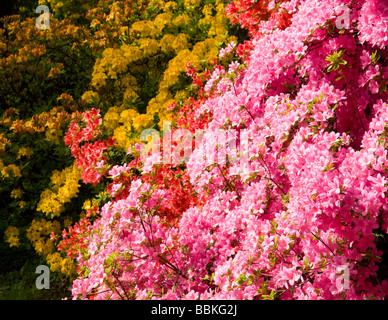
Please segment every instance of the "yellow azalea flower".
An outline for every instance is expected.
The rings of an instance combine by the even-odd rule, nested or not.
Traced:
[[[141,133],[144,129],[149,128],[152,126],[153,122],[150,116],[146,114],[142,114],[133,119],[133,126],[135,130],[139,133]]]
[[[172,14],[168,12],[166,13],[162,13],[157,16],[156,17],[154,21],[154,25],[158,28],[160,32],[162,32],[164,28],[170,25],[172,20]]]
[[[139,60],[142,56],[142,52],[138,46],[134,45],[126,45],[126,44],[121,47],[121,50],[124,57],[125,58],[129,61],[127,62],[131,62]]]
[[[11,191],[11,198],[17,199],[22,197],[24,193],[24,191],[20,189],[15,189]]]
[[[184,0],[184,5],[187,10],[193,10],[197,8],[201,3],[201,0]]]
[[[124,101],[127,100],[133,99],[138,97],[138,95],[136,91],[135,91],[133,86],[128,86],[124,93]]]
[[[151,34],[154,27],[152,21],[141,20],[143,21],[138,21],[133,23],[130,32],[132,36],[136,36],[149,37]]]
[[[106,85],[106,79],[108,78],[106,74],[102,72],[98,72],[100,73],[93,73],[92,81],[91,83],[93,87],[99,88]]]
[[[72,259],[66,258],[62,258],[60,254],[61,253],[56,252],[52,254],[48,254],[46,258],[52,272],[59,272],[66,276],[71,277],[76,275],[76,267]]]
[[[45,140],[47,141],[51,141],[55,143],[56,144],[60,144],[60,140],[63,134],[63,131],[59,129],[51,128],[50,128],[46,130],[45,135]]]
[[[173,21],[173,25],[180,27],[184,27],[188,25],[191,21],[190,17],[188,15],[184,14],[177,16]]]
[[[186,35],[182,33],[179,33],[175,38],[172,44],[172,48],[174,49],[176,53],[179,53],[181,50],[186,49],[190,46],[189,45],[188,39]]]
[[[26,206],[28,204],[24,201],[20,201],[19,203],[19,207],[22,209],[24,209]]]
[[[120,113],[120,123],[133,123],[134,118],[135,118],[140,115],[139,114],[136,110],[130,109],[126,109]]]
[[[87,91],[82,95],[81,99],[91,104],[95,101],[98,103],[99,101],[99,96],[97,92],[91,91]]]
[[[76,275],[76,267],[72,259],[66,258],[62,258],[60,254],[61,253],[56,252],[55,253],[49,254],[47,255],[46,259],[48,263],[50,266],[50,270],[53,272],[59,272],[66,276],[71,277]]]
[[[20,158],[25,156],[26,157],[29,159],[34,154],[33,150],[29,149],[31,148],[25,147],[21,147],[18,151],[17,155],[17,159],[21,159]]]
[[[67,217],[65,218],[63,223],[65,228],[66,228],[72,225],[72,219],[69,217]]]
[[[85,201],[82,207],[82,209],[87,210],[91,209],[91,202],[89,199]]]
[[[160,48],[158,41],[157,41],[153,39],[146,38],[144,39],[140,39],[138,40],[140,47],[143,52],[143,57],[146,57],[151,56],[156,54]]]
[[[177,6],[176,2],[170,1],[164,4],[163,10],[166,12],[171,12],[175,10],[177,10]]]
[[[77,196],[80,186],[79,182],[81,178],[81,174],[75,163],[72,166],[68,167],[61,171],[55,170],[53,171],[51,179],[52,187],[51,189],[46,189],[41,193],[40,200],[37,206],[37,211],[40,211],[52,217],[60,215],[65,209],[64,205],[72,200],[71,199]]]
[[[9,178],[14,177],[18,178],[22,177],[20,169],[16,165],[12,164],[9,165],[4,167],[3,168],[1,171],[1,175],[5,178]]]
[[[62,260],[61,265],[61,273],[69,277],[76,274],[76,267],[74,263],[71,259],[67,258],[66,258]]]
[[[100,23],[101,22],[97,19],[93,19],[90,24],[91,29],[92,28],[96,28]]]
[[[61,267],[62,258],[59,252],[56,252],[51,254],[51,253],[47,255],[46,259],[48,263],[50,265],[50,269],[53,273],[54,272],[60,271]]]
[[[6,242],[10,243],[10,247],[14,247],[13,246],[17,247],[20,245],[19,234],[19,229],[13,226],[9,226],[4,233]]]
[[[63,69],[63,65],[62,64],[58,64],[58,66],[55,66],[51,68],[49,73],[48,78],[53,78],[57,75],[60,74]]]
[[[124,149],[128,149],[131,143],[130,138],[129,138],[131,133],[130,130],[130,124],[128,123],[127,125],[125,124],[115,129],[114,132],[113,138],[115,138],[119,146]],[[129,130],[127,129],[128,127],[129,129]]]
[[[6,148],[7,144],[10,144],[10,142],[5,136],[5,134],[1,133],[0,134],[0,153],[4,152]]]
[[[61,232],[61,226],[59,222],[55,220],[53,221],[46,221],[45,219],[37,220],[33,219],[33,220],[30,226],[27,230],[27,238],[29,239],[37,253],[41,255],[46,256],[54,250],[54,245],[52,241],[51,241],[49,237],[52,232],[57,233]]]
[[[119,126],[120,116],[116,109],[110,108],[103,118],[103,126],[107,129],[112,131],[116,129]]]
[[[215,7],[211,4],[207,4],[207,6],[206,4],[202,10],[202,13],[206,16],[212,16],[212,11],[214,8]]]
[[[168,33],[164,35],[160,42],[160,46],[162,51],[167,53],[174,50],[172,46],[173,41],[174,43],[175,37],[175,36],[171,34]]]

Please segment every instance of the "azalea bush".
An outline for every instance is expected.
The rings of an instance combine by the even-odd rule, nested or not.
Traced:
[[[105,149],[108,163],[123,163],[128,161],[127,149],[133,144],[141,141],[141,130],[152,126],[157,129],[174,113],[166,108],[171,104],[179,104],[196,89],[187,87],[191,79],[186,73],[186,65],[189,60],[201,71],[212,67],[220,49],[226,44],[247,35],[238,28],[232,27],[224,12],[227,1],[191,1],[169,2],[147,1],[118,1],[104,0],[91,2],[43,0],[36,3],[49,7],[49,29],[43,30],[36,28],[37,13],[26,8],[19,9],[21,14],[3,17],[0,32],[0,181],[1,213],[0,223],[4,241],[13,250],[33,251],[42,258],[42,263],[48,263],[52,271],[57,271],[70,279],[76,275],[74,261],[58,251],[54,240],[60,236],[62,230],[82,221],[89,209],[100,206],[109,199],[108,180],[98,178],[99,174],[94,167]],[[82,120],[82,112],[94,108],[100,110],[99,131],[101,143],[83,144],[92,137],[81,137],[74,141],[71,150],[65,136],[66,131],[79,130],[70,123]]]
[[[128,150],[129,159],[123,163],[112,162],[106,156],[116,141],[98,139],[102,119],[97,109],[84,114],[81,123],[73,122],[65,138],[76,159],[93,159],[83,169],[92,184],[107,178],[110,182],[107,191],[110,195],[105,204],[88,211],[88,217],[75,226],[64,231],[59,247],[77,260],[78,278],[73,282],[72,297],[82,299],[382,299],[388,296],[386,245],[388,227],[387,186],[387,127],[388,112],[386,82],[388,75],[386,50],[387,38],[383,36],[387,19],[385,3],[372,1],[296,1],[250,3],[240,1],[229,5],[229,14],[234,15],[232,22],[247,27],[250,20],[256,21],[249,30],[253,38],[248,44],[230,45],[223,49],[210,73],[201,72],[187,64],[187,73],[195,81],[196,96],[168,106],[174,113],[172,129],[145,145],[136,144]],[[340,5],[348,13],[341,17]],[[189,157],[184,157],[186,150],[192,151]],[[80,140],[88,141],[79,149]],[[345,19],[345,24],[338,24],[338,19]]]
[[[44,257],[57,250],[49,237],[52,232],[59,232],[79,219],[83,203],[93,191],[88,187],[80,186],[80,171],[74,166],[70,151],[64,143],[63,136],[72,118],[76,117],[78,108],[81,112],[86,104],[80,99],[84,88],[89,81],[88,77],[93,63],[93,55],[87,42],[91,40],[91,34],[67,20],[61,20],[51,17],[50,30],[38,30],[35,25],[35,11],[27,17],[23,18],[19,15],[3,17],[4,28],[0,32],[1,53],[0,66],[0,103],[1,107],[0,130],[1,141],[0,154],[1,181],[0,192],[1,201],[0,220],[5,242],[19,252],[35,252],[37,257]],[[6,268],[13,264],[8,260]]]
[[[75,1],[41,1],[52,9],[53,29],[29,46],[17,47],[27,39],[11,42],[4,31],[0,47],[6,55],[0,62],[0,78],[9,79],[1,84],[1,102],[7,109],[2,116],[0,142],[1,197],[6,206],[1,212],[5,239],[12,248],[23,245],[23,232],[37,253],[43,256],[52,270],[72,280],[72,299],[384,299],[388,298],[387,259],[388,208],[387,204],[388,65],[386,32],[388,17],[386,1],[221,1],[116,1],[102,0],[86,4]],[[63,52],[47,46],[54,37],[63,42],[77,34],[78,40]],[[14,29],[32,27],[32,19],[21,22],[9,17],[7,30],[15,37]],[[36,169],[54,149],[54,162],[46,162],[45,171]],[[35,81],[45,81],[46,77],[54,79],[43,93]],[[77,72],[71,73],[71,56],[78,61]],[[23,76],[23,65],[32,77]],[[61,83],[67,83],[66,90],[59,90]],[[30,178],[40,171],[36,182]],[[23,113],[35,104],[30,114]]]

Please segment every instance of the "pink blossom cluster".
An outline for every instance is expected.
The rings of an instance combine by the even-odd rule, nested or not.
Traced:
[[[85,238],[86,250],[78,252],[78,264],[84,272],[73,284],[73,298],[115,299],[388,299],[388,281],[382,260],[386,258],[379,238],[388,238],[388,157],[388,96],[386,82],[388,75],[386,48],[386,1],[310,0],[283,2],[282,7],[293,14],[285,28],[276,27],[271,19],[260,24],[260,31],[253,40],[248,66],[226,85],[218,86],[216,94],[211,94],[210,88],[229,71],[217,67],[204,87],[209,96],[183,122],[191,132],[189,118],[197,128],[199,119],[204,119],[205,133],[187,163],[185,172],[169,177],[171,183],[177,179],[187,186],[180,190],[179,196],[195,197],[199,201],[186,201],[187,206],[173,222],[160,214],[166,203],[177,197],[170,189],[157,183],[157,170],[165,170],[157,157],[145,161],[141,177],[130,179],[125,196],[110,201],[101,208],[100,217],[91,227],[89,235]],[[229,130],[237,135],[236,153],[222,162],[212,157],[220,142],[214,132]],[[350,7],[349,29],[335,30],[336,9],[340,4]],[[118,182],[126,167],[113,167],[109,172]],[[377,18],[373,27],[369,20],[372,14]],[[246,161],[232,161],[233,155]],[[233,138],[227,135],[225,142]]]
[[[219,58],[223,58],[226,55],[234,50],[236,46],[235,42],[231,42],[226,48],[221,49],[219,54]]]

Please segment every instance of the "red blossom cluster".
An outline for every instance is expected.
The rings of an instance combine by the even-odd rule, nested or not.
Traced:
[[[78,168],[82,169],[82,178],[85,183],[91,183],[96,184],[99,182],[102,175],[97,170],[103,168],[103,164],[105,157],[103,154],[104,150],[114,145],[116,141],[111,137],[106,140],[98,140],[92,143],[86,142],[81,145],[82,142],[94,139],[101,133],[100,127],[102,120],[99,111],[93,108],[92,110],[84,112],[82,115],[82,120],[85,125],[84,127],[79,125],[77,121],[75,120],[70,124],[69,129],[64,138],[65,144],[71,148],[71,154],[75,157]]]
[[[65,252],[68,257],[74,259],[78,258],[80,252],[85,250],[87,248],[87,244],[85,242],[87,236],[91,231],[91,223],[89,218],[85,218],[77,222],[72,226],[67,229],[69,230],[64,229],[62,232],[62,239],[58,246],[58,250]]]
[[[292,14],[287,11],[286,7],[281,6],[284,3],[296,1],[282,0],[280,1],[268,0],[262,1],[242,0],[240,1],[232,1],[226,8],[226,13],[232,24],[238,24],[243,28],[247,29],[252,38],[263,35],[261,28],[261,24],[268,23],[272,23],[274,28],[275,27],[281,30],[285,29],[290,25]]]

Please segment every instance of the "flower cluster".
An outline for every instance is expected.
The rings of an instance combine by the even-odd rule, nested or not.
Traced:
[[[7,241],[10,245],[10,247],[14,247],[13,246],[17,247],[20,245],[19,234],[20,234],[19,229],[14,226],[8,226],[4,234],[5,236],[5,241]]]
[[[33,219],[31,224],[27,231],[27,237],[32,244],[34,248],[39,255],[46,256],[54,251],[55,247],[53,242],[49,237],[52,232],[59,233],[61,229],[61,226],[59,222],[55,220],[53,221],[48,221],[44,219],[37,220]]]
[[[9,164],[11,165],[5,166],[3,167],[1,171],[1,176],[4,178],[18,178],[22,177],[22,175],[19,167],[13,164]]]
[[[151,151],[139,161],[137,148],[131,150],[136,159],[110,168],[109,174],[114,181],[106,188],[112,199],[100,208],[100,217],[89,226],[77,259],[82,272],[73,284],[73,297],[83,299],[382,299],[388,297],[388,283],[384,269],[382,243],[388,234],[387,171],[388,96],[385,84],[387,77],[387,58],[382,49],[385,39],[381,38],[382,22],[377,29],[366,29],[366,12],[382,12],[383,8],[366,0],[362,5],[347,0],[345,4],[352,9],[348,29],[335,29],[336,9],[340,2],[314,1],[265,2],[252,6],[251,2],[240,1],[229,4],[229,13],[244,26],[252,22],[249,52],[235,51],[241,58],[250,55],[244,66],[237,61],[225,65],[217,65],[203,84],[205,95],[179,104],[171,103],[168,110],[176,111],[174,129],[196,136],[198,128],[203,130],[187,163],[162,164],[160,155]],[[174,200],[172,207],[178,208],[177,199],[187,199],[179,215],[167,211],[169,201]],[[172,171],[182,190],[176,194],[168,187],[173,184]],[[230,153],[221,158],[221,146],[229,144]],[[190,64],[187,72],[200,84]],[[235,47],[231,46],[221,52],[221,58]],[[161,141],[157,148],[166,149]],[[363,39],[356,38],[360,31]]]
[[[54,252],[56,253],[48,254],[47,257],[47,262],[49,263],[51,271],[60,273],[70,278],[74,276],[76,273],[76,267],[72,259],[66,258],[62,258],[59,252]]]
[[[81,174],[82,180],[86,183],[93,183],[95,184],[100,181],[101,175],[98,171],[98,169],[103,167],[105,158],[103,154],[103,151],[116,143],[110,136],[108,140],[98,140],[92,143],[86,142],[80,146],[81,142],[88,141],[97,137],[101,132],[99,128],[102,124],[102,120],[100,117],[99,111],[93,108],[93,109],[82,114],[82,121],[87,125],[84,127],[80,126],[75,119],[70,125],[69,130],[65,136],[65,142],[71,149],[72,154],[76,159],[76,164],[79,169],[82,169]]]
[[[5,107],[0,119],[0,161],[1,225],[6,226],[4,239],[12,247],[23,247],[23,229],[36,253],[46,259],[52,271],[71,279],[73,299],[386,299],[388,295],[386,244],[388,237],[388,104],[387,7],[384,1],[319,0],[259,1],[194,0],[172,1],[99,0],[81,4],[70,0],[39,0],[51,8],[50,29],[42,32],[35,27],[33,18],[3,17],[4,30],[0,30],[0,101]]]
[[[88,92],[88,97],[93,93],[99,100],[111,102],[106,116],[107,128],[115,130],[114,136],[117,140],[120,147],[127,149],[132,144],[139,142],[139,133],[146,128],[156,125],[159,129],[163,127],[163,121],[171,121],[171,114],[166,108],[175,100],[179,100],[186,97],[185,86],[188,82],[185,78],[186,64],[190,61],[197,70],[204,68],[204,62],[216,58],[219,50],[217,46],[222,43],[235,41],[236,37],[228,35],[228,23],[224,11],[225,1],[216,0],[202,8],[199,2],[174,4],[170,2],[163,4],[153,3],[155,11],[149,14],[146,19],[129,23],[130,26],[122,39],[122,45],[114,45],[105,49],[94,65],[91,84],[93,90]],[[129,109],[138,112],[141,117],[133,117],[133,123],[123,123],[116,114]],[[117,121],[121,121],[121,125],[117,127]],[[197,40],[199,33],[202,41]]]
[[[79,170],[74,163],[72,166],[67,168],[60,172],[58,171],[53,171],[53,174],[51,178],[52,187],[51,189],[47,189],[41,193],[41,198],[37,206],[36,210],[44,213],[52,218],[60,215],[64,211],[65,207],[64,208],[65,203],[70,202],[72,198],[76,196],[79,191],[79,181],[81,178],[81,174]]]

